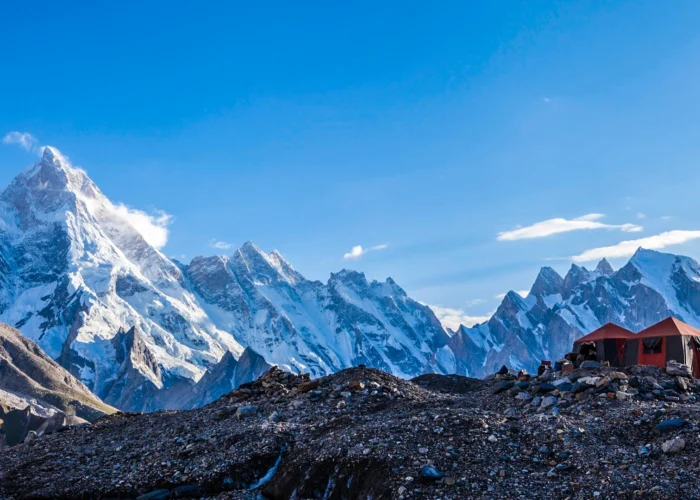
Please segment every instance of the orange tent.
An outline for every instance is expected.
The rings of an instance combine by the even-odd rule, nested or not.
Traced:
[[[629,344],[628,349],[634,350],[637,354],[635,364],[665,367],[667,362],[673,360],[691,366],[695,377],[700,379],[700,356],[698,352],[700,345],[700,331],[673,317],[670,317],[651,326],[637,334]]]
[[[636,337],[634,333],[624,328],[612,323],[607,324],[588,334],[578,339],[574,343],[574,352],[584,354],[584,356],[592,356],[594,351],[596,361],[608,361],[611,366],[621,366],[625,364],[625,354],[627,341]]]

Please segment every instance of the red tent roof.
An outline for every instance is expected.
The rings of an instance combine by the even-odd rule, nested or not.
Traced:
[[[607,324],[592,332],[576,340],[575,343],[592,342],[607,339],[628,339],[637,337],[634,333],[624,328],[612,323],[607,323]]]
[[[670,317],[651,326],[637,334],[638,337],[656,337],[681,335],[700,336],[700,330],[696,329],[685,323],[673,317]]]

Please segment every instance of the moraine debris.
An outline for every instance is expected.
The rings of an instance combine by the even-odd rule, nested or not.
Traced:
[[[383,498],[456,500],[463,498],[671,498],[700,496],[700,485],[690,479],[700,474],[700,467],[694,459],[700,451],[700,405],[698,380],[684,377],[686,390],[680,390],[676,378],[661,368],[644,366],[612,369],[603,365],[556,372],[543,369],[541,377],[507,372],[479,380],[456,376],[423,375],[408,382],[375,369],[353,368],[316,380],[272,368],[256,380],[197,410],[113,415],[98,420],[92,425],[36,437],[0,452],[0,498],[230,498],[287,498],[293,490],[299,498]]]

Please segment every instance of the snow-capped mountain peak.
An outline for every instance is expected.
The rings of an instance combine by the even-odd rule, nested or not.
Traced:
[[[570,350],[574,340],[609,322],[623,326],[633,331],[639,331],[669,316],[678,318],[694,326],[700,326],[700,265],[690,258],[640,248],[625,266],[615,272],[606,260],[602,260],[593,272],[573,264],[563,280],[552,268],[542,268],[527,299],[520,298],[515,294],[508,294],[487,323],[471,328],[461,327],[459,336],[455,335],[450,342],[459,372],[477,377],[492,373],[504,363],[515,369],[525,368],[533,371],[542,359],[557,360]]]
[[[551,267],[543,267],[538,274],[536,279],[531,289],[530,294],[537,296],[546,296],[561,293],[564,282],[563,278]]]
[[[15,326],[107,402],[126,410],[145,410],[178,406],[196,385],[198,394],[214,394],[198,384],[201,379],[226,387],[224,375],[237,366],[251,376],[269,362],[291,370],[321,375],[362,363],[403,376],[419,375],[425,369],[446,371],[451,359],[435,353],[450,339],[431,310],[409,298],[393,281],[369,282],[362,273],[346,271],[333,275],[326,284],[305,279],[277,250],[267,253],[248,241],[229,256],[196,257],[189,264],[175,263],[151,245],[131,222],[128,209],[107,199],[82,169],[75,168],[56,148],[46,147],[40,160],[31,168],[17,176],[0,196],[0,320]]]
[[[605,257],[597,264],[595,271],[596,272],[602,275],[606,275],[606,276],[610,275],[614,273],[614,270]]]

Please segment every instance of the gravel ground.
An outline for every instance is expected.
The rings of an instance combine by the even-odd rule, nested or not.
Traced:
[[[455,376],[427,375],[407,382],[380,371],[359,367],[313,381],[274,369],[208,406],[194,411],[165,411],[147,414],[118,414],[102,418],[93,425],[42,436],[0,452],[0,498],[175,498],[330,498],[433,498],[438,499],[489,498],[699,498],[700,404],[694,393],[700,389],[692,379],[679,380],[651,367],[633,367],[623,373],[604,368],[577,370],[566,381],[505,375],[482,381]]]

